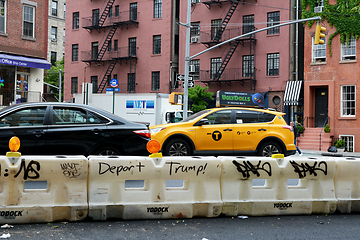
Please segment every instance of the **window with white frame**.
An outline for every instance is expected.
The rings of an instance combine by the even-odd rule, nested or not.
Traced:
[[[324,44],[319,44],[315,45],[314,42],[314,36],[312,39],[312,62],[326,62],[326,36],[324,39]]]
[[[341,86],[341,117],[354,117],[355,115],[355,106],[356,101],[355,97],[356,95],[355,88],[356,90],[355,85],[345,85]]]
[[[345,141],[345,151],[350,152],[354,152],[354,135],[339,135],[339,138]]]
[[[52,1],[52,13],[51,11],[52,16],[57,16],[58,4],[58,2],[53,0]]]
[[[28,37],[34,38],[34,33],[35,11],[35,7],[23,4],[23,36]]]
[[[57,27],[53,27],[52,25],[51,30],[51,40],[52,42],[56,42],[57,40]]]
[[[4,0],[0,0],[0,31],[1,33],[5,33],[6,31],[6,1]]]
[[[344,44],[341,44],[341,60],[355,60],[356,58],[356,38],[353,36],[351,36],[350,40],[345,39],[345,40]]]

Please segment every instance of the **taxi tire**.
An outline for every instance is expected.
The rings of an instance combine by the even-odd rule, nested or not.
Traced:
[[[280,154],[282,153],[282,149],[281,148],[277,143],[273,142],[264,142],[266,143],[262,144],[259,150],[259,154],[260,156],[271,157],[272,154]]]
[[[177,138],[179,139],[174,139],[169,142],[166,146],[164,150],[164,155],[169,156],[187,156],[191,155],[191,149],[189,145],[185,140],[181,139]]]

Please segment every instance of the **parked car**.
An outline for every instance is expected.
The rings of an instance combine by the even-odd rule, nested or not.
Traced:
[[[294,135],[292,127],[288,125],[282,116],[286,113],[269,110],[238,107],[229,107],[225,108],[216,108],[203,110],[177,123],[150,126],[151,138],[159,141],[162,147],[163,154],[173,156],[200,155],[251,155],[270,156],[273,154],[281,153],[287,155],[295,154],[296,150],[294,143]]]
[[[27,103],[17,104],[6,108],[0,111],[0,154],[4,155],[9,151],[8,144],[11,137],[16,136],[20,138],[20,147],[19,151],[24,155],[134,155],[148,155],[146,145],[150,138],[149,130],[146,124],[130,122],[120,117],[99,109],[85,105],[66,103],[47,102],[45,103]]]

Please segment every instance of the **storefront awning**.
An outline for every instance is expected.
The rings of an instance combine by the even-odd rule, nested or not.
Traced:
[[[284,98],[284,105],[298,105],[299,98],[302,84],[302,81],[287,81]]]
[[[47,61],[43,59],[26,57],[21,56],[17,56],[5,54],[0,54],[0,64],[12,65],[22,67],[36,68],[45,69],[49,69],[51,68],[51,64]]]

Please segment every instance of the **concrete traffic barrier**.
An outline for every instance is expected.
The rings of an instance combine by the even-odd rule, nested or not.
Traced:
[[[11,155],[7,157],[0,157],[0,183],[1,187],[0,198],[0,223],[21,223],[42,222],[65,221],[77,221],[82,220],[87,217],[88,206],[87,201],[88,160],[83,156],[31,156]]]
[[[221,187],[223,206],[222,213],[228,216],[245,215],[257,216],[266,215],[282,215],[301,214],[324,213],[331,213],[335,212],[337,205],[337,200],[335,194],[334,182],[336,163],[334,158],[328,158],[286,157],[278,156],[277,158],[255,157],[221,157],[222,168],[221,183]]]
[[[216,217],[220,215],[222,206],[220,187],[221,164],[219,160],[214,157],[168,157],[158,158],[125,156],[121,157],[89,156],[89,182],[88,186],[89,208],[89,216],[94,220],[104,220],[112,218],[131,219],[187,218],[196,217]]]

